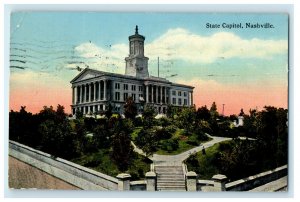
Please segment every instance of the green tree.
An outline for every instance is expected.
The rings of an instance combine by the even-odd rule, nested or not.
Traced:
[[[158,140],[157,136],[156,129],[152,128],[146,128],[141,130],[136,138],[136,142],[137,146],[145,152],[147,156],[149,156],[153,154],[153,153],[157,151],[159,141]]]
[[[209,111],[211,116],[211,118],[215,120],[219,115],[218,111],[217,110],[217,106],[215,102],[213,102],[211,107]]]
[[[106,108],[105,115],[107,119],[110,119],[112,115],[112,113],[113,108],[110,102],[107,106],[106,104]]]
[[[136,117],[137,113],[137,107],[132,97],[128,97],[126,100],[126,102],[124,106],[124,113],[125,117],[130,119],[132,120]]]
[[[203,120],[208,121],[211,117],[210,111],[208,110],[206,105],[204,106],[203,106],[197,109],[196,115],[196,119],[199,120]]]
[[[122,172],[126,171],[129,167],[132,162],[133,158],[133,147],[131,144],[131,137],[130,133],[133,129],[128,127],[129,125],[126,121],[119,118],[117,123],[114,129],[112,137],[112,158],[117,165],[119,170]]]
[[[181,112],[179,114],[177,119],[179,124],[180,128],[184,128],[187,135],[189,135],[194,131],[196,118],[195,108],[183,108]]]
[[[143,115],[143,127],[146,128],[150,128],[152,127],[154,123],[155,109],[154,110],[153,106],[149,105],[146,105]]]

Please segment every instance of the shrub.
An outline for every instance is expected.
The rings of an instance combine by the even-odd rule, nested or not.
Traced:
[[[162,140],[160,143],[161,149],[162,149],[169,152],[174,151],[179,148],[179,145],[178,140],[179,139],[176,138],[172,139]]]

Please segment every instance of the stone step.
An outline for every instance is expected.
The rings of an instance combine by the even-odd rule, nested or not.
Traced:
[[[176,187],[177,186],[181,186],[185,187],[185,182],[170,182],[172,183],[168,182],[159,182],[158,181],[157,186],[163,187],[161,186],[171,186]]]
[[[161,177],[157,177],[157,180],[161,181],[162,180],[176,181],[180,180],[181,181],[185,181],[184,177],[182,176],[178,176],[174,177],[170,176],[172,177],[166,176],[159,176]]]
[[[182,167],[172,167],[158,166],[160,167],[155,166],[155,169],[158,170],[170,170],[168,171],[173,170],[182,170]]]

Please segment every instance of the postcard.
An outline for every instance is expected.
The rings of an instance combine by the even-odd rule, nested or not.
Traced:
[[[11,12],[9,67],[9,188],[117,191],[180,191],[221,192],[236,191],[267,192],[288,191],[288,47],[289,15],[282,13],[238,13],[102,12],[19,12]]]

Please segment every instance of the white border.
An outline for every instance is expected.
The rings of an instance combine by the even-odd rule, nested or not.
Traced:
[[[9,29],[9,14],[11,11],[24,10],[32,11],[36,10],[75,11],[120,11],[159,12],[243,12],[253,13],[264,12],[277,12],[290,14],[290,34],[289,38],[290,76],[289,85],[290,89],[289,96],[290,100],[289,105],[289,124],[290,132],[289,147],[290,157],[289,166],[290,170],[289,177],[289,192],[286,194],[280,193],[276,194],[262,193],[253,194],[247,193],[201,193],[197,192],[193,193],[167,193],[157,192],[153,193],[147,192],[108,192],[76,191],[12,191],[8,190],[7,181],[8,137],[8,104],[9,92],[8,90],[9,72],[8,68],[1,68],[0,75],[4,76],[1,86],[1,92],[0,105],[3,106],[4,114],[1,112],[0,128],[4,129],[4,142],[1,138],[1,145],[4,150],[4,155],[1,154],[0,161],[4,163],[4,170],[2,170],[0,179],[4,179],[4,197],[58,197],[62,198],[67,197],[85,198],[96,197],[150,197],[177,197],[175,198],[198,197],[204,198],[211,197],[233,197],[235,198],[240,197],[244,198],[253,197],[258,197],[262,198],[269,197],[295,197],[297,192],[294,188],[298,188],[293,182],[299,179],[295,172],[293,176],[294,166],[300,167],[298,162],[293,163],[294,154],[296,156],[293,145],[297,141],[296,128],[294,132],[294,116],[299,110],[294,113],[294,109],[298,109],[294,104],[294,98],[298,104],[296,91],[294,95],[294,89],[299,80],[293,78],[299,71],[295,68],[294,61],[293,52],[295,48],[293,44],[300,44],[296,37],[294,40],[294,16],[293,5],[266,5],[267,1],[246,1],[246,3],[256,3],[261,5],[242,4],[238,5],[239,1],[226,1],[227,5],[222,1],[205,1],[211,5],[195,5],[197,4],[186,5],[186,3],[198,3],[195,1],[187,0],[179,3],[183,5],[168,4],[154,5],[125,5],[123,1],[115,1],[119,4],[99,5],[51,5],[47,4],[43,5],[31,5],[27,4],[11,5],[2,5],[4,12],[4,20],[1,15],[1,21],[5,25],[4,30],[4,42],[2,36],[1,41],[5,48],[1,50],[1,60],[4,54],[4,67],[8,67]],[[55,3],[64,4],[70,1],[54,0],[46,3]],[[21,3],[24,1],[9,0],[4,0],[4,3]],[[152,1],[143,1],[143,3],[157,3],[160,1],[154,0]],[[29,3],[42,3],[39,1],[26,1]],[[126,1],[130,3],[142,3],[138,1]],[[80,3],[98,2],[87,0]],[[294,1],[285,1],[288,3],[294,3],[296,11],[296,7]],[[274,1],[271,3],[283,3],[280,1]],[[295,11],[295,15],[299,15],[299,12]],[[218,5],[212,3],[222,3]],[[235,3],[233,6],[229,3]],[[177,1],[171,3],[178,3]],[[3,184],[0,185],[2,189]],[[3,122],[4,126],[2,127]]]

